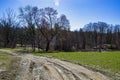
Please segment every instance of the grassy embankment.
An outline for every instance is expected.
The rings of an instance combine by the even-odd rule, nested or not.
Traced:
[[[16,57],[14,57],[6,53],[2,52],[0,52],[0,80],[15,80],[16,74],[17,76],[17,71],[19,63],[18,63],[20,59]]]

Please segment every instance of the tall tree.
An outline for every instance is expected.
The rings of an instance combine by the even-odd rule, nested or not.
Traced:
[[[119,44],[120,46],[120,25],[115,25],[114,31],[114,35],[115,37],[114,38],[115,44],[118,49],[120,49]]]
[[[16,41],[16,34],[17,36],[16,32],[16,28],[19,24],[17,21],[16,15],[15,14],[13,10],[9,9],[5,12],[7,13],[3,15],[3,19],[2,17],[0,21],[2,30],[1,33],[3,38],[2,42],[3,40],[4,47],[15,47]]]
[[[42,35],[43,35],[46,41],[46,51],[48,51],[50,46],[50,44],[53,39],[56,35],[56,29],[55,26],[57,17],[56,19],[56,17],[58,13],[57,12],[57,11],[52,8],[48,7],[47,8],[41,9],[39,9],[38,16],[40,16],[35,18],[35,22]]]
[[[62,23],[63,24],[63,22],[60,22],[64,20],[65,22],[64,23],[67,22],[68,22],[68,21],[65,15],[61,16],[58,20],[57,18],[57,14],[58,14],[56,10],[52,8],[48,7],[47,8],[41,9],[39,9],[38,14],[36,15],[38,15],[35,19],[36,24],[39,30],[44,37],[46,41],[46,51],[48,51],[51,43],[53,40],[54,39],[55,39],[58,34],[59,32],[60,34],[60,30],[64,28],[63,27],[65,28],[66,26],[65,25],[67,24],[62,25],[59,24]],[[61,20],[59,19],[64,18]]]
[[[26,26],[29,39],[27,40],[30,42],[34,52],[35,50],[35,37],[36,39],[35,35],[36,37],[35,25],[34,16],[35,18],[34,12],[35,14],[34,9],[34,7],[32,7],[28,5],[29,6],[24,7],[26,8],[22,8],[18,9],[20,10],[20,16],[19,14],[20,18],[24,24],[24,26]]]
[[[107,29],[109,25],[107,23],[103,22],[98,22],[98,24],[99,32],[98,30],[99,36],[99,52],[101,52],[103,44],[104,36],[104,35],[107,31]]]

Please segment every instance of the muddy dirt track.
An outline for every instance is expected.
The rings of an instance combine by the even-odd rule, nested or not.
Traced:
[[[4,50],[0,50],[1,51],[3,51],[15,56],[21,57],[21,60],[19,64],[18,74],[16,78],[16,80],[111,80],[110,78],[104,75],[99,72],[94,71],[86,68],[77,64],[72,63],[64,61],[58,60],[60,59],[49,58],[45,57],[35,56],[31,54],[27,54],[21,55],[13,53],[9,51]]]

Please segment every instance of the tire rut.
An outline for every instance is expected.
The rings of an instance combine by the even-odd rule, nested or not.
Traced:
[[[99,72],[93,71],[85,68],[85,67],[75,64],[68,62],[63,61],[56,59],[49,59],[48,57],[48,61],[52,63],[56,64],[64,68],[64,69],[68,69],[67,70],[72,72],[73,74],[74,75],[78,77],[78,80],[81,80],[79,79],[84,80],[111,80],[111,79],[105,76]]]
[[[85,74],[81,72],[79,74],[78,71],[74,70],[76,71],[70,69],[70,67],[66,67],[65,65],[57,63],[54,63],[50,61],[49,62],[54,64],[54,65],[58,67],[63,71],[66,73],[64,74],[68,74],[66,75],[71,74],[69,77],[73,76],[72,79],[68,79],[71,80],[91,80],[91,78],[90,78]]]
[[[18,79],[16,80],[21,80],[22,77],[22,80],[110,80],[109,78],[98,72],[95,72],[91,70],[85,68],[79,65],[68,62],[63,61],[56,59],[50,58],[52,59],[45,57],[41,57],[32,55],[28,54],[30,55],[26,55],[22,56],[23,58],[20,65],[20,72],[19,77],[21,77],[20,79],[16,78]]]

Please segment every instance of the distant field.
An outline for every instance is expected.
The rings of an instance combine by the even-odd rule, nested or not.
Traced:
[[[118,51],[114,52],[101,52],[103,53],[95,52],[63,52],[47,53],[35,53],[33,54],[44,56],[52,57],[60,59],[65,60],[72,62],[78,63],[85,66],[89,67],[105,72],[109,75],[113,76],[120,77],[120,52]]]

